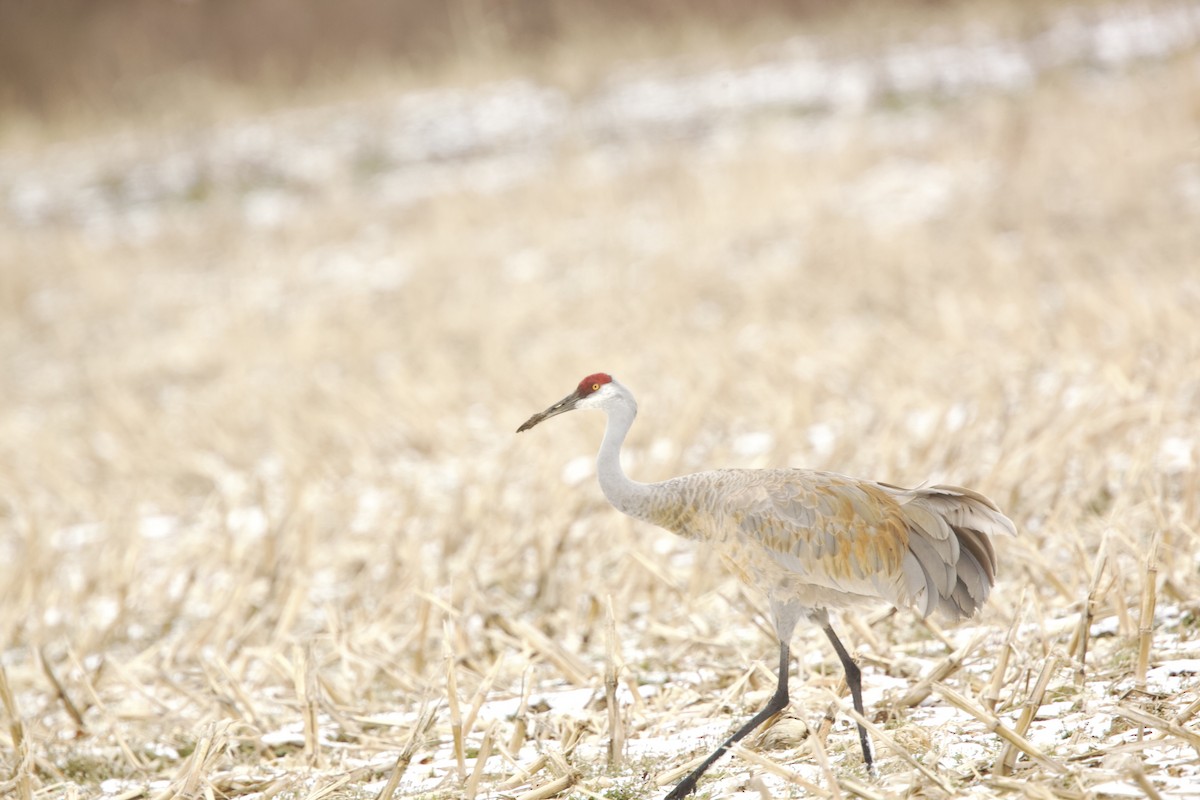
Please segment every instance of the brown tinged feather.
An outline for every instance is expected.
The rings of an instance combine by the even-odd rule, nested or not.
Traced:
[[[881,601],[914,608],[925,618],[936,610],[953,620],[971,616],[983,606],[996,579],[996,561],[989,537],[1015,534],[1015,525],[984,495],[958,486],[942,485],[912,489],[826,472],[799,469],[719,470],[692,474],[656,483],[630,481],[620,465],[620,448],[637,414],[637,404],[630,392],[610,376],[599,372],[582,380],[573,393],[520,425],[519,433],[548,418],[578,408],[603,410],[609,417],[596,465],[601,488],[616,509],[685,537],[709,543],[744,582],[762,589],[767,595],[780,644],[779,681],[767,704],[694,769],[667,796],[667,800],[679,800],[693,792],[705,771],[740,740],[787,706],[791,635],[801,619],[820,626],[843,664],[853,701],[863,759],[870,770],[873,760],[862,703],[861,671],[832,628],[830,612]]]

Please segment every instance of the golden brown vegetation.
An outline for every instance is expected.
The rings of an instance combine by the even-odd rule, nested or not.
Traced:
[[[573,86],[603,78],[614,62],[689,55],[711,61],[715,54],[734,61],[786,34],[842,33],[858,47],[875,45],[890,36],[903,38],[932,25],[996,25],[1019,29],[1038,25],[1064,5],[1077,9],[1097,4],[1095,0],[896,0],[885,5],[866,0],[756,0],[752,15],[739,0],[247,0],[107,0],[14,0],[0,5],[0,136],[42,138],[69,135],[72,130],[205,122],[291,105],[432,84],[468,84],[504,76],[532,75],[549,84]]]
[[[687,544],[612,512],[579,462],[598,445],[601,419],[572,415],[518,438],[513,428],[594,370],[609,370],[637,392],[643,409],[627,448],[629,473],[646,481],[716,466],[809,466],[915,485],[928,478],[972,486],[995,498],[1022,529],[1019,540],[1000,542],[1001,582],[985,615],[970,627],[944,632],[900,615],[852,622],[884,777],[865,776],[845,708],[824,725],[841,672],[818,632],[800,632],[792,715],[713,771],[701,792],[759,788],[824,796],[1100,796],[1119,783],[1154,796],[1185,796],[1200,778],[1196,714],[1200,422],[1200,73],[1195,50],[1117,68],[1063,67],[1015,91],[895,99],[856,110],[725,114],[700,127],[598,141],[583,134],[535,147],[532,160],[470,162],[454,180],[430,166],[422,190],[395,201],[370,160],[295,188],[270,171],[211,170],[167,202],[139,201],[135,154],[161,169],[175,149],[243,139],[214,130],[0,153],[11,190],[0,253],[0,792],[20,797],[287,797],[512,796],[649,797],[761,703],[773,686],[774,647],[761,604]],[[59,170],[99,175],[71,208],[25,213]],[[381,111],[369,103],[333,109],[347,124],[369,129]],[[280,115],[247,121],[247,136],[291,124]]]

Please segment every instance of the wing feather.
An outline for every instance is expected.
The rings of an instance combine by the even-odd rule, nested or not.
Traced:
[[[746,573],[768,584],[767,591],[784,592],[780,587],[812,587],[846,595],[846,604],[866,598],[879,598],[897,605],[913,605],[926,616],[936,609],[955,619],[972,615],[984,602],[995,580],[995,556],[991,536],[1015,534],[1015,526],[983,494],[946,484],[912,490],[830,473],[801,470],[732,470],[701,474],[718,476],[719,516],[726,521],[723,533],[712,537],[738,550],[730,558],[751,558],[755,563]],[[831,606],[840,598],[828,594]]]

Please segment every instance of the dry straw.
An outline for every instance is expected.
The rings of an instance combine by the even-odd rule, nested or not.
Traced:
[[[979,488],[1015,519],[1021,535],[999,543],[997,587],[982,615],[957,627],[918,624],[907,611],[846,620],[846,644],[862,664],[880,779],[863,772],[846,704],[827,699],[838,667],[817,631],[796,632],[791,708],[775,730],[722,761],[699,788],[719,796],[755,787],[773,797],[1189,796],[1200,782],[1196,626],[1200,588],[1200,324],[1200,179],[1196,151],[1196,12],[1158,1],[1049,16],[1041,3],[891,4],[791,31],[768,24],[754,43],[715,32],[670,32],[687,61],[624,63],[618,44],[585,37],[529,74],[500,54],[479,69],[524,79],[407,93],[387,74],[331,105],[317,97],[279,114],[226,98],[188,129],[77,131],[48,144],[0,136],[0,143],[0,591],[0,795],[29,800],[107,798],[654,798],[755,710],[774,687],[765,601],[691,543],[622,518],[605,503],[590,469],[603,423],[579,414],[532,440],[512,430],[590,371],[611,371],[643,404],[625,447],[627,473],[647,482],[708,468],[804,466],[901,483],[950,482]],[[969,83],[998,70],[1003,86]]]

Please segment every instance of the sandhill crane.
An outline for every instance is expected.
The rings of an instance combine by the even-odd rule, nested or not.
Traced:
[[[914,608],[925,617],[935,610],[956,621],[971,616],[985,603],[995,579],[995,555],[990,536],[1016,534],[1015,525],[986,497],[971,490],[945,484],[912,489],[830,473],[800,469],[729,469],[695,473],[655,483],[640,483],[625,476],[620,463],[620,448],[637,414],[637,404],[631,392],[608,374],[598,373],[585,377],[570,395],[527,420],[516,432],[526,431],[548,418],[576,409],[600,409],[607,413],[607,426],[597,459],[598,482],[610,503],[621,512],[691,539],[709,542],[741,580],[766,592],[780,646],[777,689],[764,708],[742,726],[673,789],[666,800],[681,800],[693,791],[704,772],[733,745],[788,705],[789,641],[800,619],[820,626],[842,662],[856,712],[864,716],[860,671],[831,626],[830,612],[880,601]],[[865,764],[872,770],[873,758],[865,727],[857,725]]]

